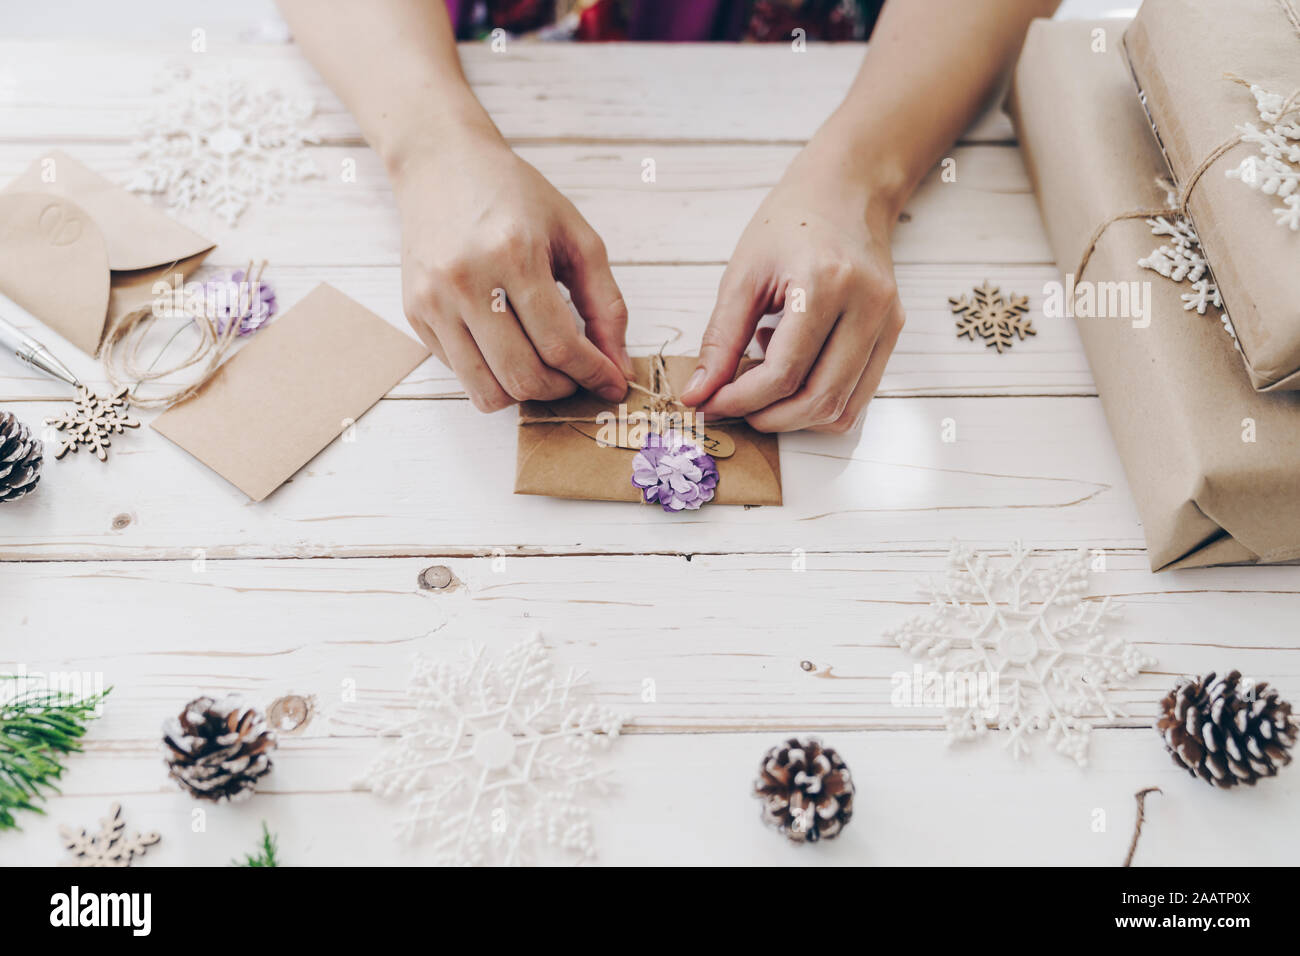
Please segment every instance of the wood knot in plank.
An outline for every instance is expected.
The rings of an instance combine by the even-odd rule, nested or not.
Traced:
[[[446,565],[434,565],[422,570],[418,576],[418,586],[424,590],[435,590],[444,591],[453,590],[460,582]]]
[[[278,733],[293,734],[305,729],[314,714],[314,702],[312,698],[294,694],[289,694],[276,699],[268,709],[268,721]]]

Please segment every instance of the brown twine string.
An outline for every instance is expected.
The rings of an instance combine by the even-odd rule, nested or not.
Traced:
[[[1145,816],[1145,799],[1148,794],[1163,792],[1157,787],[1147,787],[1134,794],[1137,806],[1137,812],[1134,830],[1130,845],[1122,867],[1131,867],[1141,834]]]
[[[675,407],[685,411],[692,410],[676,397],[668,377],[663,356],[661,352],[654,356],[652,385],[648,387],[631,380],[627,381],[629,388],[647,395],[650,399],[649,413],[652,420],[656,419],[660,420]],[[601,424],[601,419],[592,417],[576,416],[548,416],[523,419],[520,424],[528,425],[537,424],[572,423]],[[742,418],[725,418],[709,421],[713,425],[742,423]]]
[[[1280,6],[1298,35],[1300,35],[1300,17],[1295,8],[1289,0],[1277,0],[1279,6]]]
[[[1113,215],[1097,226],[1090,237],[1074,273],[1076,281],[1081,278],[1101,237],[1108,228],[1117,222],[1134,219],[1148,219],[1174,212],[1190,219],[1188,204],[1192,191],[1206,172],[1225,154],[1243,141],[1241,134],[1235,134],[1216,147],[1200,162],[1176,193],[1173,203],[1166,208],[1155,210],[1132,210]],[[1300,17],[1290,0],[1276,0],[1299,37],[1300,37]],[[1279,114],[1279,119],[1300,107],[1300,89],[1296,89],[1284,102]],[[1224,78],[1248,88],[1252,85],[1236,74],[1225,73]]]
[[[131,388],[131,405],[144,408],[167,407],[190,398],[212,378],[233,346],[241,325],[244,311],[244,285],[249,289],[249,309],[267,263],[262,261],[253,277],[253,264],[250,260],[245,273],[245,282],[239,284],[235,310],[223,332],[205,307],[190,313],[191,323],[199,330],[199,340],[189,354],[179,362],[163,368],[154,368],[162,352],[145,366],[140,354],[146,333],[158,318],[152,305],[135,310],[121,317],[108,332],[103,348],[103,360],[106,372],[114,390],[126,386]],[[137,390],[143,385],[166,378],[202,362],[204,363],[197,377],[187,385],[164,394],[147,397],[140,397]]]

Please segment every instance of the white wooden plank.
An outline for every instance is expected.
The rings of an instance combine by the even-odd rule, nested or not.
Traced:
[[[798,150],[790,146],[660,145],[556,145],[524,146],[518,151],[569,197],[605,241],[612,261],[620,263],[726,263],[745,225]],[[229,259],[265,258],[277,265],[394,265],[400,263],[400,227],[387,179],[375,154],[363,147],[321,147],[310,150],[322,176],[286,187],[281,201],[248,208],[234,228],[217,219],[205,206],[178,212],[179,218],[219,243],[222,256]],[[893,252],[896,262],[1046,264],[1053,262],[1018,150],[1007,146],[972,146],[955,149],[959,181],[944,184],[933,174],[915,193],[895,234]],[[93,143],[68,148],[70,154],[114,182],[128,182],[136,160],[129,146]],[[9,181],[42,155],[43,145],[5,143],[0,148],[0,183]],[[643,158],[656,160],[657,181],[649,184],[640,181]],[[343,162],[355,161],[356,181],[343,181]]]
[[[9,639],[0,651],[0,672],[90,674],[83,683],[115,688],[100,739],[130,742],[151,737],[162,715],[201,693],[237,692],[264,704],[285,693],[312,695],[319,713],[302,737],[361,736],[410,712],[404,688],[414,655],[452,659],[474,641],[496,654],[537,629],[561,671],[571,667],[587,672],[596,700],[635,719],[631,732],[747,730],[800,726],[820,730],[943,727],[940,710],[893,703],[894,674],[910,673],[915,662],[883,635],[926,608],[917,583],[944,575],[945,554],[808,554],[801,572],[788,555],[565,557],[346,559],[294,561],[28,562],[1,565]],[[1140,553],[1113,553],[1090,583],[1090,597],[1110,596],[1125,606],[1115,630],[1158,662],[1112,696],[1127,716],[1108,722],[1100,712],[1086,715],[1102,725],[1147,726],[1178,674],[1239,669],[1300,698],[1300,650],[1289,625],[1300,602],[1300,568],[1225,569],[1152,575]],[[448,591],[421,590],[417,575],[431,565],[445,565],[456,579]],[[1058,758],[1045,748],[1041,759],[1051,767]]]
[[[1095,387],[1073,323],[1040,315],[1044,284],[1059,279],[1054,268],[1049,266],[901,265],[895,270],[907,321],[878,393],[884,396],[937,395],[1095,394]],[[630,309],[628,343],[633,354],[649,354],[663,348],[667,354],[695,354],[712,309],[723,266],[619,266],[613,269]],[[948,298],[967,291],[987,279],[1006,291],[1029,295],[1037,335],[1003,354],[956,336]],[[400,269],[394,266],[361,268],[348,267],[270,266],[266,276],[275,285],[282,308],[289,308],[319,282],[327,281],[409,333],[402,309]],[[0,402],[59,398],[67,393],[66,386],[16,361],[0,357]],[[437,359],[430,359],[390,393],[391,397],[424,398],[464,397],[456,378]],[[102,366],[26,315],[16,315],[10,319],[62,355],[84,382],[105,386]],[[211,259],[212,268],[243,268],[220,250]]]
[[[505,53],[494,53],[484,44],[462,44],[460,56],[477,95],[507,137],[517,142],[552,140],[800,143],[807,140],[843,97],[864,55],[863,44],[810,44],[805,54],[794,54],[788,46],[627,44],[562,45],[513,43]],[[0,139],[45,143],[127,139],[135,135],[140,115],[152,106],[155,84],[165,68],[222,71],[316,101],[315,127],[326,144],[358,145],[361,141],[358,125],[294,46],[251,46],[212,34],[207,53],[191,53],[193,25],[206,19],[207,10],[192,23],[150,43],[69,39],[0,41],[0,91]],[[1007,142],[1014,138],[1010,122],[996,104],[975,123],[964,139],[969,142]]]
[[[1090,398],[919,398],[875,401],[860,435],[831,436],[797,433],[781,437],[784,507],[744,508],[715,506],[673,517],[651,507],[513,495],[517,414],[512,408],[484,418],[465,401],[382,401],[358,422],[352,442],[336,441],[270,498],[258,505],[148,427],[119,438],[107,465],[81,454],[50,462],[38,492],[9,507],[0,530],[0,558],[187,557],[200,546],[212,556],[348,556],[478,552],[498,545],[511,551],[698,552],[946,548],[952,538],[999,544],[1018,536],[1052,546],[1143,547],[1139,523],[1098,402]],[[58,411],[56,403],[20,404],[23,419],[34,424]],[[956,441],[942,440],[950,419]]]
[[[1300,847],[1300,830],[1286,826],[1300,793],[1300,774],[1291,771],[1230,796],[1192,779],[1171,764],[1154,734],[1136,729],[1097,732],[1090,769],[1048,772],[1040,765],[1017,765],[1001,754],[982,749],[947,748],[940,733],[841,732],[824,736],[848,761],[858,790],[852,821],[839,838],[813,846],[796,847],[761,826],[749,789],[760,758],[780,734],[635,736],[622,738],[606,759],[616,790],[595,803],[594,824],[600,863],[611,865],[950,866],[957,865],[1118,866],[1127,852],[1135,814],[1134,791],[1158,785],[1164,793],[1151,796],[1134,866],[1202,866],[1208,857],[1225,866],[1282,866],[1292,864]],[[53,865],[63,859],[58,824],[93,825],[113,800],[121,800],[130,826],[161,831],[162,841],[135,865],[225,865],[233,856],[254,850],[264,819],[277,835],[284,865],[411,865],[429,861],[428,849],[400,842],[392,832],[402,805],[348,788],[379,748],[373,740],[288,741],[281,746],[276,767],[256,796],[241,804],[203,808],[169,785],[151,740],[129,747],[99,744],[92,738],[86,754],[72,757],[61,795],[49,801],[47,816],[24,815],[21,832],[0,835],[0,864]],[[193,825],[197,809],[204,809],[205,830],[196,834]]]

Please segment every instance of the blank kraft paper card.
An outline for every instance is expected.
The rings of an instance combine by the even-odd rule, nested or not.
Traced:
[[[222,476],[254,500],[260,502],[321,451],[428,356],[428,349],[334,288],[322,283],[226,362],[199,394],[159,415],[152,427]]]

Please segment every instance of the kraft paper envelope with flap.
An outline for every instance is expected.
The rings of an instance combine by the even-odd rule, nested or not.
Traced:
[[[606,411],[617,419],[618,403],[610,403],[584,391],[560,401],[521,403],[518,431],[515,493],[578,499],[640,502],[642,493],[631,483],[633,449],[599,444],[597,416]],[[705,422],[707,432],[720,431],[734,441],[735,453],[715,460],[720,477],[713,504],[778,505],[782,504],[778,436],[758,432],[742,422],[712,426]],[[671,356],[663,358],[673,394],[680,394],[698,362],[694,357]],[[653,357],[634,357],[635,381],[649,383],[653,376]],[[631,412],[640,408],[640,393],[632,391],[624,401]],[[581,417],[592,421],[556,423],[538,420],[559,417]]]
[[[173,273],[189,276],[215,244],[61,152],[55,151],[39,158],[0,193],[0,291],[89,355],[97,355],[106,327],[122,315],[151,301],[156,280],[172,281]]]

